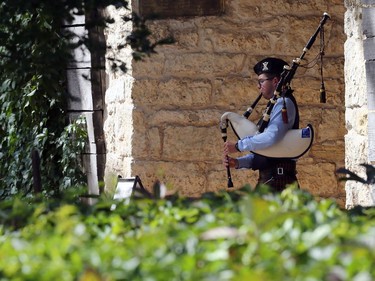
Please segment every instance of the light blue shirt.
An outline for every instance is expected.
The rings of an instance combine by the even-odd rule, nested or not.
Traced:
[[[238,147],[240,151],[255,151],[260,149],[264,149],[270,147],[276,143],[283,138],[289,129],[292,129],[295,120],[296,114],[296,109],[294,104],[290,98],[285,98],[286,106],[287,107],[288,123],[284,123],[282,116],[283,98],[278,98],[278,99],[270,115],[270,120],[268,125],[264,132],[257,134],[253,136],[248,136],[238,141]],[[251,169],[254,156],[251,152],[250,154],[237,158],[239,164],[238,169],[244,168]]]

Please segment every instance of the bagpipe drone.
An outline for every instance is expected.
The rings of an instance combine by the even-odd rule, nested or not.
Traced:
[[[247,136],[253,136],[264,131],[267,128],[272,110],[278,98],[285,98],[288,94],[293,92],[290,84],[296,72],[308,50],[312,47],[318,34],[321,33],[321,38],[324,37],[323,26],[330,17],[328,13],[324,13],[317,29],[304,48],[302,53],[299,58],[294,59],[291,66],[285,66],[273,96],[268,103],[262,119],[258,126],[249,120],[248,118],[263,95],[261,93],[243,115],[232,112],[225,112],[221,117],[220,124],[221,134],[225,143],[227,140],[227,127],[230,126],[239,140]],[[311,147],[314,137],[314,131],[312,125],[308,124],[306,127],[298,129],[291,129],[285,134],[284,138],[271,147],[262,150],[250,151],[253,153],[272,158],[297,159],[306,153]],[[324,103],[326,101],[325,94],[325,90],[322,72],[322,58],[324,53],[321,49],[321,77],[322,77],[320,93],[320,101]],[[228,187],[233,187],[230,169],[228,165],[227,169]]]

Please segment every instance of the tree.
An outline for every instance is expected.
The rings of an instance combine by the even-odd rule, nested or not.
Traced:
[[[52,195],[58,194],[61,189],[84,183],[83,175],[79,168],[79,158],[76,154],[83,149],[85,137],[85,130],[76,124],[70,124],[66,114],[67,100],[65,68],[71,56],[70,50],[80,44],[88,44],[88,38],[79,38],[79,40],[71,40],[75,35],[68,31],[62,32],[62,25],[72,22],[74,14],[89,14],[114,3],[118,8],[127,7],[128,3],[122,0],[89,0],[85,1],[73,0],[62,0],[58,1],[40,0],[23,1],[19,0],[4,0],[0,5],[0,149],[0,197],[6,197],[18,193],[29,194],[32,189],[32,172],[31,153],[36,151],[40,152],[41,174],[41,180],[46,193]],[[104,26],[110,20],[98,17],[87,22],[87,28],[94,26]],[[77,138],[72,141],[72,134]]]

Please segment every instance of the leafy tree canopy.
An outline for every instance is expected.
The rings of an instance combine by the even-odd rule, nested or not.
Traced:
[[[71,57],[71,50],[75,44],[83,44],[87,43],[87,38],[73,39],[74,34],[66,31],[62,32],[62,27],[72,21],[75,15],[89,14],[97,12],[101,8],[114,4],[118,7],[127,7],[127,1],[99,0],[84,1],[72,0],[63,0],[59,1],[39,0],[24,1],[18,0],[3,0],[0,5],[0,187],[0,197],[6,197],[20,192],[25,194],[29,193],[32,187],[32,166],[31,155],[32,151],[39,151],[41,160],[42,172],[41,176],[43,185],[47,193],[52,195],[64,188],[78,184],[83,182],[82,173],[78,170],[79,164],[77,153],[83,149],[85,140],[85,128],[73,124],[69,124],[66,113],[67,103],[66,80],[66,66]],[[106,21],[99,16],[87,22],[88,26],[105,25]],[[76,136],[75,141],[70,140],[72,135]]]

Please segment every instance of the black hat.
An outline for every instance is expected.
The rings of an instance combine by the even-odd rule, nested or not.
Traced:
[[[269,57],[262,60],[257,63],[254,67],[254,72],[258,75],[265,73],[273,74],[279,76],[280,76],[284,69],[284,66],[289,64],[284,61],[284,60],[277,58],[273,58]]]

